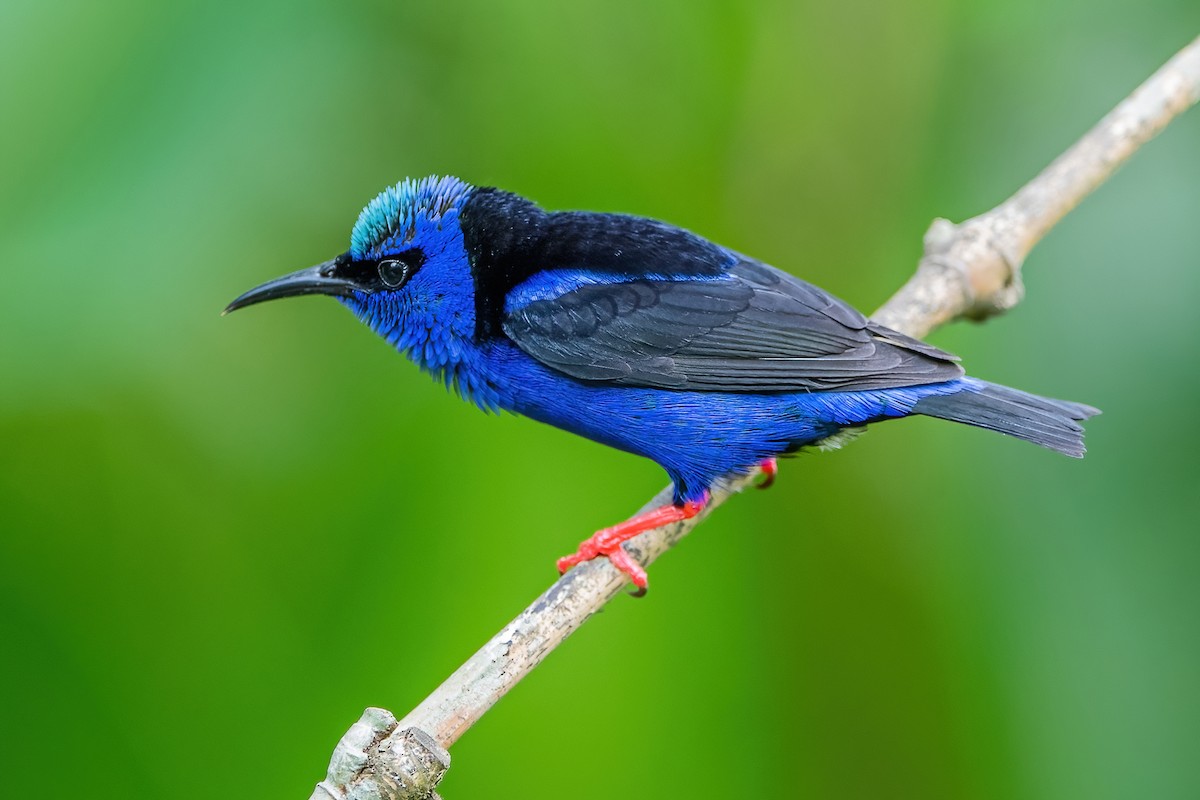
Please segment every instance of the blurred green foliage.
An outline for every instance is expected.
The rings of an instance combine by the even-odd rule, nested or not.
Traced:
[[[0,761],[8,797],[307,797],[337,739],[368,703],[404,713],[551,581],[554,560],[592,530],[628,514],[665,482],[655,466],[516,417],[488,417],[448,396],[328,300],[295,300],[220,319],[222,305],[253,284],[341,252],[359,208],[389,182],[436,172],[519,191],[551,208],[618,210],[666,218],[795,272],[871,310],[910,274],[931,217],[964,218],[993,206],[1045,164],[1200,30],[1196,0],[841,3],[631,2],[280,3],[0,2],[0,366]],[[1090,457],[1079,463],[995,435],[922,419],[880,427],[844,452],[787,461],[775,490],[735,500],[654,569],[648,600],[619,600],[556,653],[456,746],[445,797],[589,797],[1046,798],[1195,798],[1200,727],[1197,493],[1200,111],[1175,124],[1036,248],[1027,266],[1028,301],[1002,320],[942,329],[932,340],[964,355],[973,374],[1104,408],[1089,429]]]

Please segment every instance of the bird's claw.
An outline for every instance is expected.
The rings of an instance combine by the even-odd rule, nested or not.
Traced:
[[[601,556],[607,557],[614,567],[627,576],[636,588],[630,595],[637,597],[645,596],[648,588],[648,577],[645,570],[621,545],[618,541],[602,547],[596,540],[611,529],[606,529],[590,539],[582,542],[577,553],[558,559],[556,565],[560,575],[579,564]]]
[[[581,543],[576,553],[558,559],[556,565],[560,574],[581,563],[602,556],[607,557],[616,569],[626,575],[637,589],[630,594],[636,597],[644,597],[648,588],[648,577],[646,571],[622,546],[624,542],[643,532],[696,516],[708,503],[708,494],[700,500],[687,502],[680,506],[670,505],[639,515],[617,525],[603,529]]]
[[[775,482],[778,471],[777,458],[772,457],[762,461],[759,466],[764,478],[757,484],[757,489],[766,489],[772,486]]]
[[[605,554],[616,568],[627,576],[637,589],[629,593],[635,597],[643,597],[648,591],[648,576],[644,568],[638,563],[633,558],[619,543],[614,550]]]

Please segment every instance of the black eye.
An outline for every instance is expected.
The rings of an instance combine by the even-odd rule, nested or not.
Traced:
[[[402,261],[394,259],[381,260],[378,264],[378,272],[380,279],[384,285],[390,288],[398,288],[407,280],[410,269],[408,265]]]
[[[425,262],[425,256],[421,248],[414,248],[398,254],[391,258],[380,260],[377,265],[378,275],[385,287],[392,289],[398,288],[408,281]]]

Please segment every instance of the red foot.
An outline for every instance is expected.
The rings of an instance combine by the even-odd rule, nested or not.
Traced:
[[[557,565],[560,574],[581,563],[602,556],[606,556],[616,568],[628,576],[637,589],[635,596],[645,595],[648,585],[647,572],[621,547],[622,543],[644,532],[675,522],[691,518],[699,514],[708,503],[709,497],[707,491],[701,500],[688,502],[681,506],[669,505],[650,511],[608,528],[603,529],[581,543],[576,553],[559,559]]]
[[[758,489],[766,489],[774,484],[778,471],[777,461],[775,457],[771,457],[762,461],[759,466],[763,474],[763,479],[757,486]]]

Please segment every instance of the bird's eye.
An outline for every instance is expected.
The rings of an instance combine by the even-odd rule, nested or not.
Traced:
[[[424,253],[419,247],[414,247],[377,262],[377,269],[380,281],[386,287],[390,289],[397,289],[407,282],[426,261]]]
[[[390,288],[398,288],[407,280],[410,269],[409,265],[400,260],[392,259],[381,260],[378,264],[378,272],[380,279],[384,285]]]

